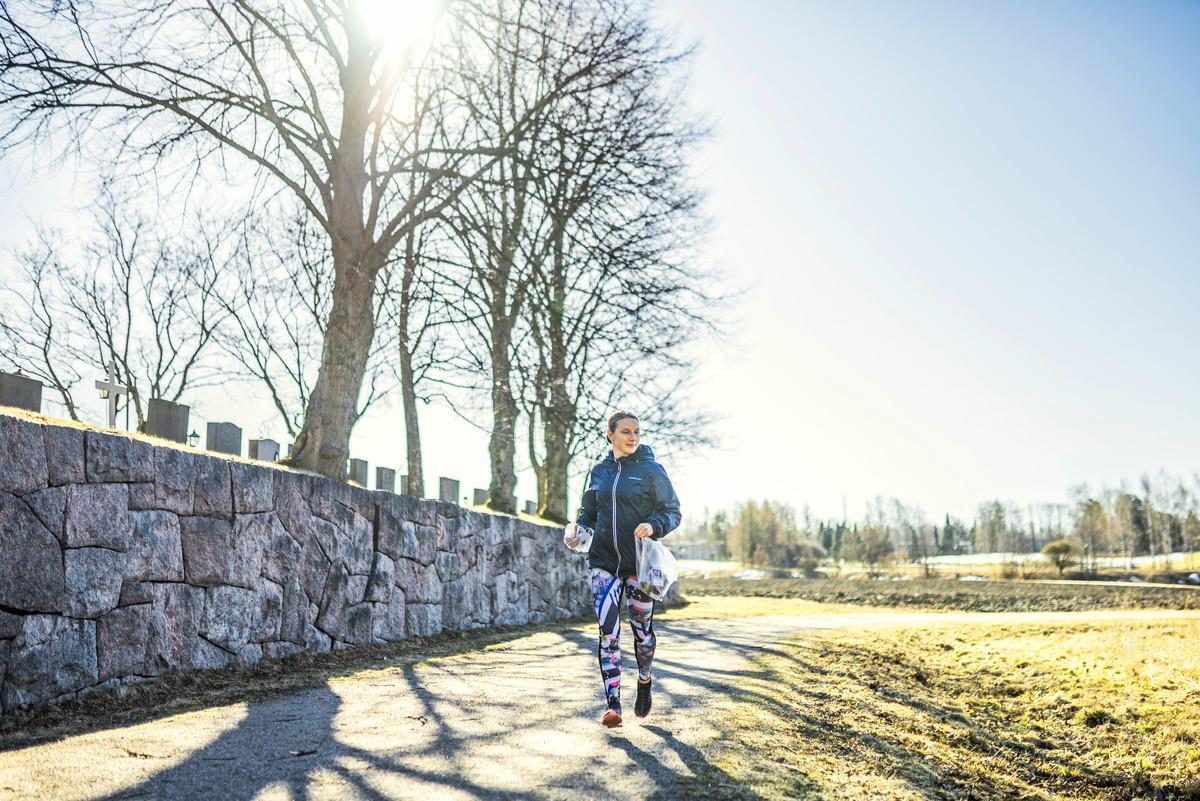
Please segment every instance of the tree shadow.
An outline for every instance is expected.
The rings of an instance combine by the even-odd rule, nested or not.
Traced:
[[[281,660],[267,661],[255,666],[237,666],[214,670],[179,670],[70,701],[8,712],[0,717],[0,754],[77,735],[127,727],[175,715],[223,705],[281,697],[326,685],[331,678],[351,675],[361,671],[454,656],[526,638],[531,635],[585,622],[583,617],[542,623],[478,630],[456,631],[323,653],[308,652]]]
[[[595,634],[559,625],[552,640],[506,642],[532,633],[526,630],[499,639],[487,658],[385,665],[391,670],[344,685],[329,685],[330,671],[319,685],[246,702],[245,717],[180,761],[133,786],[108,794],[104,799],[175,798],[252,800],[269,788],[281,788],[298,801],[329,793],[331,782],[340,797],[370,799],[436,797],[452,792],[469,799],[611,797],[614,791],[612,767],[592,758],[572,761],[562,747],[576,731],[599,731],[600,679],[583,694],[576,676],[554,682],[544,666],[554,657],[596,653]],[[1013,768],[995,774],[964,770],[905,746],[902,738],[863,719],[823,714],[820,706],[837,702],[821,689],[794,682],[796,676],[832,677],[868,686],[869,676],[850,676],[838,667],[805,658],[802,651],[698,626],[670,625],[659,627],[660,647],[656,662],[655,716],[600,737],[653,781],[650,801],[686,798],[759,800],[764,798],[713,761],[723,743],[716,741],[712,750],[685,731],[678,738],[666,713],[706,710],[717,698],[764,709],[778,721],[779,731],[768,733],[784,747],[799,737],[820,739],[832,751],[851,744],[873,772],[893,776],[916,794],[927,799],[1019,797],[1055,772],[1077,775],[1094,768],[1068,754],[1056,755],[1040,769],[1021,760],[1028,747],[991,731],[987,722],[963,724],[975,739],[952,746],[1011,757]],[[951,721],[959,712],[930,698],[896,691],[879,697],[907,705],[929,721]],[[804,798],[821,799],[822,787],[800,769],[786,774],[788,790]],[[772,662],[750,661],[743,670],[725,665],[728,656],[771,656]],[[532,719],[547,744],[531,750],[524,722]],[[165,714],[150,708],[141,718],[148,721]],[[699,647],[706,649],[706,659],[694,658]],[[387,686],[377,696],[371,683]]]
[[[655,790],[649,795],[644,797],[645,801],[676,801],[679,797],[680,786],[692,789],[706,799],[721,799],[731,801],[760,801],[763,797],[714,764],[703,751],[676,738],[673,733],[658,725],[642,725],[642,729],[656,735],[687,769],[688,773],[679,772],[668,766],[655,754],[624,738],[613,738],[613,744],[655,780]],[[806,778],[794,777],[796,783],[793,789],[805,792],[805,798],[814,801],[821,799],[817,785]]]
[[[469,798],[519,798],[610,797],[613,791],[611,770],[592,759],[577,767],[556,759],[554,775],[520,792],[480,770],[480,757],[499,744],[516,743],[512,723],[530,714],[530,707],[554,702],[503,693],[504,680],[537,667],[549,649],[528,641],[490,652],[486,664],[471,660],[399,665],[378,680],[390,686],[381,696],[403,699],[405,720],[395,722],[420,731],[399,748],[374,740],[360,741],[354,714],[370,698],[360,695],[349,700],[328,684],[247,703],[244,717],[181,761],[103,799],[176,798],[252,800],[268,788],[285,790],[290,799],[309,799],[314,793],[313,782],[321,782],[323,795],[332,781],[342,797],[369,799],[412,797],[417,787],[421,797],[435,797],[450,791]],[[754,800],[762,798],[711,763],[702,749],[679,740],[666,726],[653,724],[639,727],[659,738],[661,749],[638,746],[619,731],[606,738],[609,746],[622,752],[655,783],[652,799],[666,801],[685,791],[688,796]],[[686,652],[687,637],[675,641],[681,651],[664,665],[665,674],[680,685],[678,694],[658,689],[659,708],[703,704],[695,693],[726,692],[738,682],[736,671],[686,671],[678,657]],[[571,708],[550,715],[546,723],[555,738],[576,726],[598,725],[599,678],[594,699],[573,699]],[[595,652],[595,636],[573,628],[557,632],[556,653]],[[482,688],[477,697],[463,695],[461,683]],[[578,681],[562,683],[577,694]],[[452,681],[457,693],[442,690]],[[350,720],[351,732],[338,729]]]

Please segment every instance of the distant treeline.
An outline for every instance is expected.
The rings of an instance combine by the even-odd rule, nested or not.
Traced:
[[[862,519],[826,520],[814,518],[809,508],[772,500],[748,501],[736,505],[732,511],[707,512],[683,531],[677,542],[687,546],[686,555],[735,560],[753,565],[814,570],[822,560],[851,561],[874,566],[888,560],[920,562],[928,557],[982,553],[1037,553],[1049,541],[1069,539],[1087,569],[1096,555],[1149,556],[1200,549],[1200,474],[1188,479],[1163,474],[1142,477],[1133,490],[1128,484],[1091,490],[1086,484],[1070,488],[1070,502],[1023,504],[993,500],[980,504],[973,520],[967,522],[946,513],[934,523],[922,509],[892,498],[877,497],[870,502]]]

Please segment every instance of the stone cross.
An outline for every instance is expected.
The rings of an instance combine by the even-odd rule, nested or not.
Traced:
[[[116,419],[117,395],[128,393],[128,387],[116,383],[116,372],[115,363],[110,361],[108,368],[108,374],[107,381],[96,380],[95,387],[101,391],[101,399],[108,399],[108,424],[110,428],[115,427]]]

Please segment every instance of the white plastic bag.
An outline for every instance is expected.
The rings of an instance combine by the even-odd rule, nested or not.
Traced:
[[[584,554],[588,554],[593,534],[593,530],[584,526],[578,525],[574,523],[568,523],[564,528],[564,536],[563,534],[564,545],[569,549]],[[577,540],[576,544],[572,547],[567,541],[573,537]]]
[[[662,600],[672,585],[678,580],[679,571],[677,559],[667,548],[658,541],[648,538],[637,538],[638,567],[637,576],[640,590],[654,600]]]

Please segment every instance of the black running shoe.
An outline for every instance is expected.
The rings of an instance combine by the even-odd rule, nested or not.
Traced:
[[[637,685],[637,694],[635,704],[635,715],[639,718],[644,718],[649,714],[652,705],[651,686],[651,679],[643,681],[639,679]]]

